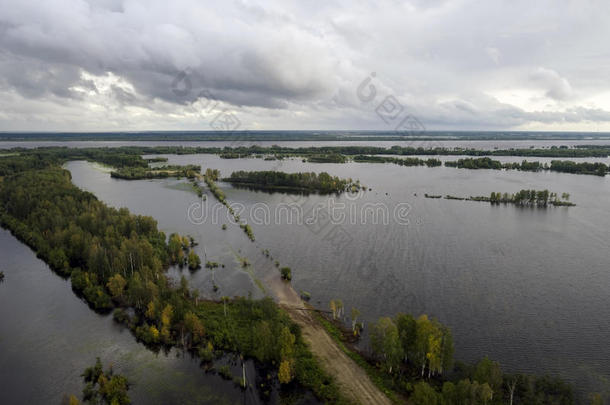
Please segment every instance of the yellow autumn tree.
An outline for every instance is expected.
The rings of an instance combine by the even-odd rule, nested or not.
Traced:
[[[149,331],[153,342],[155,342],[155,343],[159,341],[159,333],[158,329],[154,326],[150,326]]]
[[[202,322],[194,313],[189,311],[185,315],[184,320],[184,324],[186,328],[191,334],[191,341],[196,344],[201,341],[205,334],[205,330]]]
[[[79,405],[81,404],[79,400],[73,395],[70,395],[69,400],[69,405]]]
[[[428,360],[429,368],[429,378],[431,372],[441,372],[442,362],[441,354],[442,336],[438,330],[433,330],[428,339],[428,352],[425,354]]]
[[[157,306],[155,301],[150,301],[147,306],[147,309],[145,314],[148,319],[156,319],[156,316]]]
[[[164,307],[164,308],[161,314],[161,332],[160,330],[161,340],[165,343],[171,343],[171,334],[170,330],[171,326],[171,322],[173,315],[173,307],[169,304]]]
[[[111,277],[110,276],[107,286],[112,295],[113,298],[117,298],[121,296],[127,283],[125,279],[118,273]]]
[[[293,372],[292,368],[291,361],[287,360],[283,360],[280,364],[278,373],[278,377],[281,384],[287,384],[291,382],[293,378]]]
[[[163,310],[161,314],[161,321],[162,327],[169,327],[171,324],[171,320],[173,316],[173,307],[169,304],[167,304]]]
[[[296,339],[294,335],[290,331],[289,327],[284,327],[281,332],[279,338],[278,343],[280,350],[280,354],[281,360],[288,360],[292,358],[294,354],[294,348]]]

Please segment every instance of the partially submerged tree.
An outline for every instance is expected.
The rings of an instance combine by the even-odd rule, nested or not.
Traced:
[[[111,367],[104,373],[103,367],[99,357],[98,357],[94,366],[87,368],[82,375],[86,385],[83,391],[83,398],[85,402],[93,404],[124,405],[129,405],[131,402],[127,393],[129,386],[128,380],[123,375],[114,374]]]

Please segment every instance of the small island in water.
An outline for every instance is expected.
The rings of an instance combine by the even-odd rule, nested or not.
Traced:
[[[492,204],[511,204],[523,207],[535,207],[562,206],[570,207],[577,205],[569,201],[570,195],[566,193],[559,194],[545,190],[540,191],[534,190],[521,190],[514,194],[496,192],[492,192],[489,197],[483,196],[478,196],[460,197],[447,194],[444,198],[448,200],[490,202]],[[425,198],[434,199],[441,199],[442,195],[434,195],[425,193]]]
[[[325,194],[338,193],[349,191],[354,192],[364,188],[359,182],[351,179],[342,179],[336,176],[332,176],[325,172],[317,174],[313,172],[299,173],[287,173],[275,171],[235,171],[228,177],[222,180],[237,186],[270,191],[291,191],[296,192]]]

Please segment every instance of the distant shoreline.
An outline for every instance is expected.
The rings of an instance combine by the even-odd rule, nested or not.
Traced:
[[[403,133],[385,130],[377,131],[265,131],[228,131],[140,131],[126,132],[122,131],[112,132],[36,132],[21,131],[15,132],[0,132],[0,142],[10,141],[14,142],[43,141],[148,141],[229,141],[233,140],[246,141],[471,141],[538,141],[561,140],[569,141],[580,140],[610,140],[610,132],[553,132],[521,131],[430,131],[414,133]]]

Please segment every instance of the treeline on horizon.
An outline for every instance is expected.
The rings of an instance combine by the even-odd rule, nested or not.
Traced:
[[[311,162],[340,163],[347,161],[344,155],[338,154],[337,149],[352,154],[354,162],[371,163],[392,163],[405,166],[419,166],[438,167],[443,163],[435,158],[422,159],[417,157],[403,158],[378,155],[399,154],[405,155],[430,154],[485,154],[489,153],[500,156],[519,156],[529,154],[533,156],[573,156],[574,154],[588,156],[609,156],[610,147],[596,147],[592,145],[581,145],[581,149],[572,149],[564,148],[481,151],[457,149],[433,149],[393,147],[388,149],[375,147],[326,147],[304,148],[264,147],[255,146],[235,148],[181,147],[174,146],[156,147],[83,148],[47,147],[32,149],[16,148],[9,151],[8,155],[0,160],[0,176],[26,168],[40,168],[53,164],[59,165],[69,160],[84,160],[114,167],[111,176],[127,180],[173,177],[184,177],[193,178],[202,169],[195,165],[180,166],[176,165],[168,165],[163,168],[149,167],[150,162],[168,160],[163,157],[145,159],[141,155],[150,154],[192,154],[199,153],[223,155],[228,153],[243,157],[260,157],[271,156],[272,160],[291,156],[302,157]],[[470,169],[498,169],[529,171],[533,172],[547,170],[556,172],[605,176],[610,170],[609,166],[600,162],[595,163],[554,160],[550,164],[524,160],[520,163],[504,163],[485,156],[477,158],[466,158],[444,162],[445,166]],[[18,155],[20,159],[7,159],[12,155]]]
[[[607,157],[610,153],[610,146],[579,145],[579,148],[519,149],[485,151],[477,150],[436,148],[432,149],[401,147],[384,148],[364,146],[289,148],[275,146],[267,147],[254,146],[233,148],[187,147],[173,146],[153,147],[86,148],[48,147],[32,149],[17,148],[9,150],[9,155],[17,154],[21,159],[0,159],[0,176],[25,167],[40,168],[52,163],[60,164],[70,160],[85,160],[104,164],[115,168],[112,176],[124,179],[139,179],[173,177],[193,177],[194,172],[200,172],[200,167],[195,165],[178,166],[169,164],[165,169],[149,167],[149,162],[167,160],[163,157],[143,159],[142,154],[176,154],[180,155],[201,153],[245,157],[251,156],[258,157],[271,156],[272,160],[291,156],[302,157],[311,162],[330,163],[345,163],[348,155],[353,155],[354,162],[371,163],[392,163],[405,166],[421,166],[436,167],[442,164],[438,159],[432,158],[424,159],[416,157],[402,158],[381,155],[469,155],[564,157]],[[565,173],[584,174],[603,176],[610,171],[610,167],[604,163],[576,162],[565,160],[553,160],[550,164],[524,160],[520,163],[503,163],[486,156],[476,158],[466,158],[444,162],[445,166],[472,169],[498,169],[529,171],[533,172],[546,170]]]
[[[76,140],[149,141],[231,141],[235,142],[258,141],[306,140],[361,141],[365,140],[428,141],[463,140],[573,140],[596,139],[610,139],[610,133],[590,132],[523,131],[469,131],[465,130],[443,131],[427,130],[417,134],[392,130],[254,130],[236,130],[182,131],[145,131],[123,132],[8,132],[0,133],[0,141],[69,141]]]
[[[235,146],[213,147],[189,146],[124,146],[112,148],[106,147],[77,148],[61,147],[16,148],[6,149],[6,153],[18,153],[22,155],[35,155],[49,158],[77,160],[91,160],[117,167],[134,165],[146,168],[147,161],[140,157],[138,162],[132,161],[130,157],[135,155],[174,154],[180,155],[193,154],[213,154],[224,155],[228,158],[258,155],[298,156],[306,157],[315,156],[321,157],[334,154],[348,156],[365,155],[442,156],[506,156],[575,158],[580,157],[600,157],[604,158],[610,156],[610,145],[578,145],[570,148],[566,146],[553,146],[549,148],[519,148],[486,150],[456,147],[452,148],[442,147],[428,148],[396,145],[388,148],[375,146],[326,146],[304,147],[289,147],[274,145],[266,147],[257,145],[240,146],[237,141]]]
[[[165,166],[165,170],[148,166],[150,161],[161,161],[166,159],[161,157],[145,159],[141,155],[173,153],[178,154],[207,153],[220,154],[228,148],[185,148],[173,147],[152,147],[86,148],[82,149],[59,147],[28,149],[11,149],[11,155],[17,154],[20,159],[9,159],[9,155],[0,159],[0,176],[27,168],[40,168],[53,164],[59,165],[70,160],[85,160],[104,164],[116,168],[110,173],[113,177],[130,180],[151,178],[182,177],[192,178],[202,169],[195,165],[178,166],[174,165]],[[604,176],[610,171],[610,167],[604,163],[576,162],[565,160],[553,160],[550,164],[524,160],[520,163],[503,163],[486,156],[477,158],[467,158],[444,162],[445,166],[469,169],[499,169],[529,171],[552,171],[564,173],[582,174]],[[383,163],[392,163],[405,166],[419,166],[438,167],[443,163],[434,158],[423,159],[415,157],[401,158],[387,156],[356,154],[353,158],[354,162]],[[255,146],[247,148],[239,148],[241,157],[260,156],[263,150],[275,153],[273,159],[284,157],[274,147],[264,148]],[[299,150],[316,151],[311,156],[316,158],[312,161],[341,163],[345,161],[335,157],[325,160],[320,153],[320,148],[295,148]],[[546,154],[555,155],[578,149],[543,149]],[[370,152],[371,147],[349,147],[352,152],[366,150]],[[373,147],[375,152],[393,150]],[[596,151],[595,147],[579,149],[583,151]],[[603,148],[605,156],[610,152],[610,148]],[[414,155],[422,152],[418,149],[413,149]],[[301,153],[293,156],[307,156]]]

